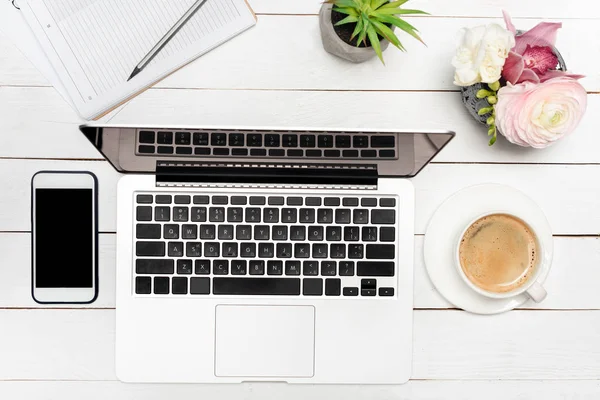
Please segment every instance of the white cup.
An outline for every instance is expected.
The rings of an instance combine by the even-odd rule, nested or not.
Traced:
[[[544,300],[548,294],[539,281],[539,278],[542,271],[541,265],[546,254],[544,250],[543,245],[538,238],[537,231],[533,225],[525,221],[527,219],[510,212],[500,211],[486,213],[475,218],[468,223],[457,238],[455,253],[455,265],[459,275],[465,283],[469,287],[476,292],[489,298],[498,299],[504,299],[513,297],[525,293],[533,300],[538,303]],[[459,250],[461,240],[469,227],[481,218],[495,214],[503,214],[512,216],[527,225],[536,237],[537,251],[537,256],[536,263],[533,274],[530,275],[525,283],[511,291],[503,293],[491,292],[482,289],[469,280],[462,268],[460,263]]]

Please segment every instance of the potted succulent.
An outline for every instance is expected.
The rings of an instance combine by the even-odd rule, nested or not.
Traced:
[[[382,52],[388,47],[390,42],[401,51],[406,50],[394,32],[396,27],[422,42],[417,29],[399,17],[399,15],[428,14],[424,11],[400,8],[409,0],[390,1],[386,0],[326,0],[321,7],[319,18],[320,27],[323,45],[326,51],[337,56],[352,62],[363,62],[377,55],[383,64]]]

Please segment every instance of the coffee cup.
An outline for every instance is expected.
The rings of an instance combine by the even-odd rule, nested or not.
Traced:
[[[455,254],[455,264],[459,275],[468,287],[481,295],[495,299],[505,299],[525,293],[536,302],[541,302],[548,294],[539,281],[542,270],[541,266],[545,252],[537,234],[535,226],[518,216],[508,212],[497,211],[478,216],[468,223],[457,238]]]

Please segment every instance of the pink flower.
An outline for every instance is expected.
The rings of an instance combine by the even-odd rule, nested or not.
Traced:
[[[576,79],[584,77],[581,75],[570,74],[564,71],[557,71],[558,59],[553,52],[553,47],[555,44],[558,30],[562,27],[562,23],[551,23],[543,22],[537,25],[532,29],[520,35],[516,35],[517,31],[509,15],[504,11],[504,18],[508,30],[515,34],[515,47],[510,51],[503,70],[502,75],[506,81],[515,84],[523,82],[530,82],[539,83],[558,76],[566,76]]]
[[[501,88],[498,93],[498,102],[496,106],[496,124],[499,131],[512,143],[525,147],[544,148],[574,131],[580,122],[587,106],[587,94],[584,88],[574,79],[568,77],[558,76],[538,84],[527,82],[516,85],[509,85]]]

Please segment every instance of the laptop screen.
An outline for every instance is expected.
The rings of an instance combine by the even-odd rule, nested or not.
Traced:
[[[227,177],[243,182],[254,182],[273,181],[273,177],[280,176],[309,181],[320,178],[341,181],[357,181],[381,177],[413,177],[454,137],[454,133],[449,131],[340,130],[206,128],[181,127],[81,125],[81,131],[109,162],[121,173],[148,173],[160,175],[173,174],[195,176],[202,175],[205,179],[219,181]]]

